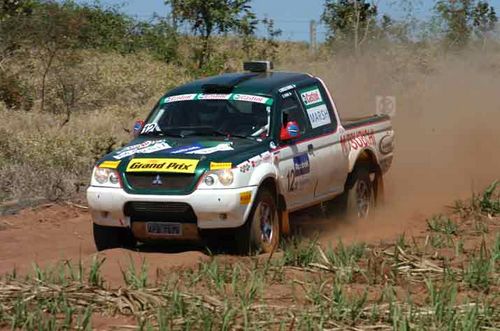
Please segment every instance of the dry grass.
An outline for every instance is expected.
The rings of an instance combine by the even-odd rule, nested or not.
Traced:
[[[43,62],[34,49],[32,57],[14,58],[3,64],[27,82],[35,98],[35,107],[32,112],[10,111],[0,105],[0,201],[36,196],[54,199],[63,199],[78,196],[86,184],[94,161],[111,149],[119,146],[130,139],[127,132],[136,118],[144,118],[158,98],[167,90],[193,78],[191,69],[157,62],[145,54],[122,56],[117,54],[89,51],[77,52],[74,66],[57,60],[48,76],[46,98],[46,112],[40,113],[40,96]],[[497,85],[499,51],[463,53],[459,55],[443,54],[438,48],[430,46],[413,47],[389,46],[381,50],[373,50],[357,59],[345,55],[331,56],[325,47],[313,56],[305,45],[293,43],[280,43],[277,55],[277,69],[309,72],[324,78],[333,93],[342,116],[375,113],[375,97],[380,94],[397,96],[398,114],[394,121],[398,132],[398,142],[411,147],[416,136],[424,137],[418,148],[409,148],[398,153],[398,160],[421,155],[425,158],[437,159],[428,155],[435,127],[442,127],[446,130],[452,125],[480,141],[475,130],[479,130],[490,140],[495,137],[491,118]],[[238,70],[244,57],[239,40],[214,39],[214,47],[223,64],[223,70]],[[61,98],[61,81],[68,82],[76,90],[74,103],[67,108]],[[475,102],[481,102],[480,116],[466,116]],[[189,58],[190,45],[182,45],[180,51],[185,59]],[[465,148],[477,151],[477,143],[466,141]],[[463,92],[468,92],[480,84],[472,98]],[[456,141],[461,136],[455,133],[445,139]],[[459,116],[460,121],[448,122],[449,116]],[[258,54],[265,45],[258,44],[254,53]],[[482,162],[480,154],[469,158]],[[461,83],[461,77],[469,77],[468,83]],[[467,162],[454,162],[468,166],[465,170],[471,172]],[[67,120],[67,109],[71,115],[68,124],[63,125]],[[453,149],[447,149],[444,155],[448,152],[458,155]],[[453,98],[442,98],[453,94]]]

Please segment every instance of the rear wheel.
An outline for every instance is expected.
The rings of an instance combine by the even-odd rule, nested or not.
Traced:
[[[119,248],[128,248],[130,249],[135,247],[136,241],[131,232],[128,228],[113,227],[103,226],[93,223],[93,230],[94,240],[97,250],[100,251],[108,249]]]
[[[237,236],[237,246],[240,253],[245,254],[256,252],[268,253],[276,249],[279,242],[280,234],[279,220],[276,200],[274,195],[267,189],[261,189],[258,193],[248,219],[244,226],[240,230]]]
[[[367,167],[359,167],[354,170],[352,176],[352,181],[350,187],[346,187],[346,191],[344,193],[346,217],[351,218],[364,219],[368,218],[375,206],[375,201],[374,186],[369,174]]]

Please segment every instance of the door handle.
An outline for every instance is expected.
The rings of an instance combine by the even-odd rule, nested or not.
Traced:
[[[309,154],[313,155],[314,153],[314,146],[311,144],[310,143],[307,147],[308,149],[308,154]]]

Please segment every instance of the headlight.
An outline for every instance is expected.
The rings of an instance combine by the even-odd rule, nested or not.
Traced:
[[[221,184],[225,185],[223,186],[228,186],[232,184],[234,179],[233,172],[229,169],[223,169],[225,170],[220,170],[216,171],[216,173]]]
[[[207,186],[216,186],[222,184],[222,186],[227,186],[231,185],[234,181],[234,175],[231,169],[224,169],[222,170],[218,170],[208,171],[204,176],[202,180],[203,184]]]
[[[96,186],[119,187],[121,187],[120,183],[119,174],[116,170],[112,169],[95,167],[92,178],[91,185]]]

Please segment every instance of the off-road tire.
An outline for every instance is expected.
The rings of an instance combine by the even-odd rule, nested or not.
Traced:
[[[268,189],[264,188],[259,190],[246,223],[238,230],[236,237],[236,247],[239,254],[269,253],[276,249],[279,243],[280,237],[280,227],[277,204],[275,195]]]
[[[359,166],[353,170],[352,176],[350,182],[346,186],[345,191],[342,198],[344,206],[344,214],[347,219],[365,219],[369,217],[375,206],[375,197],[374,184],[370,178],[370,175],[367,167]]]
[[[135,247],[136,241],[133,236],[129,228],[111,227],[103,226],[93,223],[93,230],[94,240],[97,250],[99,251],[116,248],[124,248],[131,249]]]

